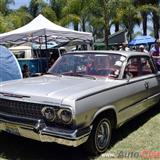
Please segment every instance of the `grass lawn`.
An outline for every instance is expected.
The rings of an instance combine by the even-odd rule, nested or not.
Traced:
[[[100,156],[94,158],[87,155],[81,148],[82,147],[77,148],[67,147],[55,144],[43,143],[15,136],[0,132],[0,158],[15,160],[88,160],[95,159],[93,160],[120,159],[146,159],[145,156],[147,156],[147,159],[152,156],[158,154],[159,158],[156,160],[160,159],[160,106],[154,106],[153,108],[142,114],[121,127],[113,132],[112,141],[111,145],[108,151]]]

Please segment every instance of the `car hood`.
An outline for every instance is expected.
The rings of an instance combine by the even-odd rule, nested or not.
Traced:
[[[56,103],[60,103],[64,98],[75,99],[93,92],[114,86],[119,84],[119,81],[101,79],[103,80],[95,80],[82,77],[78,77],[62,76],[63,77],[58,76],[48,75],[43,75],[45,76],[31,78],[13,81],[8,82],[0,84],[0,92],[4,93],[8,93],[14,95],[22,95],[25,97],[29,96],[31,98],[38,97],[40,101],[47,98],[54,99]]]

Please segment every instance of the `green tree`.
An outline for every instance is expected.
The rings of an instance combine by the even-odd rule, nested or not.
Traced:
[[[57,18],[57,20],[61,20],[63,17],[62,11],[63,9],[67,4],[67,0],[48,0],[49,4],[49,5],[55,13]]]
[[[47,6],[47,3],[44,2],[44,0],[31,0],[29,4],[29,5],[28,9],[30,14],[34,17],[36,17],[40,12],[41,14],[42,9]]]
[[[9,22],[7,18],[0,13],[0,23],[1,21],[0,26],[0,33],[3,33],[11,30],[12,28],[13,30],[13,26],[11,22],[10,21]]]
[[[143,31],[143,35],[147,35],[147,17],[150,12],[149,7],[148,9],[149,4],[148,6],[149,0],[142,0],[144,1],[140,0],[134,0],[134,4],[137,9],[138,7],[142,18],[142,23]]]
[[[20,7],[20,8],[14,11],[6,17],[7,20],[12,23],[13,28],[15,29],[20,27],[26,24],[32,20],[32,16],[28,13],[28,11],[26,7]]]
[[[137,8],[133,5],[133,1],[127,0],[121,0],[122,4],[121,2],[121,9],[122,13],[120,18],[121,20],[121,25],[127,29],[128,31],[128,39],[131,40],[132,38],[132,36],[135,25],[140,25],[141,21],[141,19],[142,19],[138,8]]]
[[[42,8],[41,12],[43,15],[44,16],[48,19],[53,22],[57,22],[57,19],[55,11],[53,10],[52,9],[50,6],[44,6],[46,7]]]
[[[159,36],[159,34],[158,34],[160,26],[160,21],[159,23],[160,16],[158,15],[160,15],[158,10],[160,1],[158,0],[134,0],[135,2],[135,6],[138,7],[142,16],[142,21],[143,31],[143,35],[147,35],[147,16],[150,14],[153,18],[152,17],[153,21],[154,35],[157,39]]]
[[[63,10],[63,13],[64,17],[61,21],[63,25],[67,25],[71,23],[71,21],[74,25],[74,29],[77,31],[80,24],[80,28],[82,31],[86,31],[86,23],[88,20],[88,16],[89,14],[87,8],[88,10],[87,6],[88,2],[87,0],[68,0],[66,5]]]
[[[160,3],[159,5],[160,2],[155,0],[152,1],[154,2],[152,2],[154,7],[152,11],[153,17],[153,22],[154,34],[155,38],[159,39],[157,38],[159,38],[160,26],[160,17],[159,10],[160,6],[159,8]]]
[[[14,4],[16,2],[13,0],[0,0],[0,12],[4,15],[8,14],[9,10],[10,12],[9,6],[10,4]]]
[[[120,27],[127,28],[128,32],[128,36],[130,40],[132,38],[133,30],[133,29],[136,24],[140,24],[141,16],[140,16],[138,11],[137,8],[135,8],[132,1],[130,0],[89,0],[89,2],[90,2],[88,6],[90,9],[89,9],[92,14],[89,19],[89,23],[92,25],[93,29],[93,33],[97,35],[98,32],[99,33],[103,33],[105,41],[106,49],[108,45],[108,38],[110,34],[110,29],[112,25],[115,25],[115,31],[118,31]],[[98,34],[99,37],[99,35],[102,36],[100,34]]]

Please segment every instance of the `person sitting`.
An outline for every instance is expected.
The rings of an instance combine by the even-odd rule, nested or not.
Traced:
[[[87,73],[90,75],[95,75],[96,74],[96,70],[95,65],[93,61],[89,61],[91,62],[87,65]]]

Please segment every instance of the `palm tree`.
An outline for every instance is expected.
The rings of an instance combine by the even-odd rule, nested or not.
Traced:
[[[154,35],[157,40],[159,38],[160,26],[160,21],[159,6],[159,2],[154,0],[153,4],[154,6],[152,13],[153,15],[153,21]]]
[[[13,29],[13,26],[11,22],[9,21],[7,20],[9,19],[5,19],[7,18],[0,13],[0,23],[1,21],[0,26],[0,33],[3,33],[9,31]]]
[[[61,20],[62,17],[63,19],[62,10],[66,5],[67,3],[67,0],[47,0],[49,1],[49,5],[55,13],[57,18],[57,20]]]
[[[42,8],[43,8],[47,6],[47,3],[44,2],[44,0],[31,0],[29,4],[29,5],[28,9],[30,14],[34,17],[36,17],[40,12],[41,14]]]
[[[98,35],[102,36],[100,35],[103,34],[104,34],[105,44],[106,50],[108,46],[108,39],[110,32],[110,22],[113,16],[114,6],[116,4],[116,0],[89,0],[88,5],[87,5],[89,9],[90,13],[89,18],[88,17],[89,22],[93,27],[94,34],[98,33],[102,33]]]
[[[148,6],[149,0],[142,0],[144,1],[140,0],[134,0],[134,4],[136,8],[140,8],[139,9],[142,19],[143,35],[147,35],[147,17],[150,12],[149,5]]]
[[[80,26],[82,30],[82,31],[86,31],[86,23],[88,19],[88,14],[89,14],[87,9],[88,5],[87,6],[88,2],[87,0],[68,0],[66,5],[63,10],[63,13],[64,17],[61,21],[61,22],[63,25],[67,25],[71,23],[71,21],[74,25],[74,29],[77,30],[78,30],[79,24]]]
[[[122,12],[121,16],[122,26],[126,28],[128,31],[128,39],[131,40],[132,38],[132,36],[135,25],[140,25],[141,21],[141,17],[139,13],[139,9],[138,9],[134,6],[132,1],[128,0],[121,0],[122,4],[121,6]]]
[[[0,0],[0,12],[4,15],[6,15],[9,11],[9,6],[10,4],[14,4],[16,2],[13,0]]]
[[[12,25],[14,29],[17,28],[18,28],[26,24],[32,20],[32,16],[28,13],[28,8],[24,6],[23,8],[23,6],[18,9],[14,11],[7,16],[6,17],[7,20],[12,23]]]
[[[112,15],[111,21],[110,19],[111,23],[112,26],[112,23],[115,27],[115,32],[119,31],[120,26],[122,22],[122,18],[125,10],[124,11],[124,7],[123,4],[124,6],[124,1],[122,0],[116,1],[118,0],[113,0],[112,3],[112,7],[110,7],[114,9],[110,11],[112,11],[111,17]]]
[[[48,19],[53,22],[57,22],[58,24],[56,14],[54,10],[49,6],[45,6],[47,7],[42,8],[41,13]]]
[[[159,20],[160,18],[158,10],[160,1],[156,0],[134,0],[135,5],[138,7],[139,7],[141,15],[142,15],[143,32],[143,35],[147,35],[147,18],[148,14],[152,15],[153,22],[154,34],[155,38],[158,38],[159,36],[158,31],[159,33],[160,24]]]
[[[118,0],[120,1],[114,0],[92,0],[92,5],[93,9],[90,10],[94,12],[92,14],[95,16],[98,12],[98,18],[102,17],[103,19],[103,21],[105,41],[106,49],[108,45],[108,39],[110,32],[110,28],[112,24],[115,24],[116,28],[115,30],[118,31],[120,25],[128,30],[128,35],[129,39],[132,39],[133,27],[134,29],[135,24],[140,24],[141,16],[140,18],[139,13],[137,9],[133,6],[133,2],[130,0]],[[97,8],[99,8],[99,11],[95,13],[94,10],[98,10]]]

